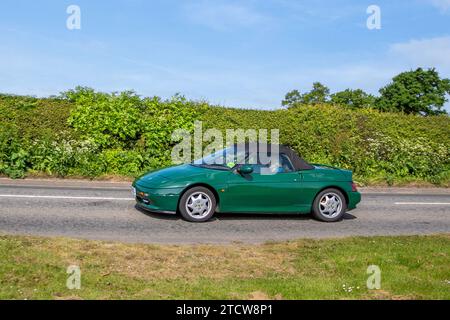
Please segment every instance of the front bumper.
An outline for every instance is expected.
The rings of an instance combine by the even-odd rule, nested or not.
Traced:
[[[137,207],[138,207],[143,210],[153,213],[157,213],[166,214],[175,215],[176,213],[176,211],[169,211],[156,209],[150,208],[146,205],[142,203],[137,200],[136,203]]]
[[[155,212],[171,214],[175,214],[177,210],[179,197],[182,191],[182,188],[163,188],[159,189],[151,188],[147,188],[137,184],[132,184],[136,191],[135,199],[138,206],[143,209],[151,212]]]

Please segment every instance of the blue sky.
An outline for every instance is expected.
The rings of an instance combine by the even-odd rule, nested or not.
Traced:
[[[284,94],[292,89],[309,90],[314,81],[320,81],[329,86],[332,92],[349,88],[361,88],[373,94],[399,72],[418,67],[436,67],[442,76],[450,78],[450,0],[402,0],[388,1],[340,0],[328,1],[262,0],[222,1],[194,0],[175,1],[113,0],[30,1],[16,0],[2,0],[0,14],[0,92],[43,96],[55,94],[79,85],[88,86],[104,91],[118,91],[132,89],[143,95],[168,97],[178,92],[194,99],[204,99],[216,104],[238,107],[270,109],[279,107]],[[67,7],[74,4],[81,8],[81,30],[66,29]],[[381,30],[369,30],[366,25],[368,5],[377,4],[381,10]]]

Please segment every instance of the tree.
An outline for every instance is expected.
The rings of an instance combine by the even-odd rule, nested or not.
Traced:
[[[348,107],[353,109],[364,108],[369,108],[374,106],[376,99],[373,95],[368,94],[360,89],[353,90],[351,89],[346,89],[346,90],[332,94],[331,97],[331,103]]]
[[[282,105],[290,107],[303,104],[308,105],[323,104],[329,102],[329,98],[330,90],[325,86],[319,82],[315,82],[311,91],[306,93],[302,94],[297,90],[294,90],[286,94],[285,98],[282,102]]]
[[[446,113],[443,109],[444,104],[448,101],[446,95],[450,93],[450,79],[441,79],[437,71],[434,69],[423,70],[421,67],[414,71],[404,72],[394,77],[392,82],[379,91],[381,95],[377,100],[376,107],[384,111],[398,111],[410,114],[434,115]]]
[[[327,103],[329,100],[329,96],[330,92],[329,88],[328,88],[319,82],[315,82],[313,85],[313,89],[308,93],[307,93],[302,96],[303,100],[303,103],[308,104],[320,104]]]
[[[282,102],[282,106],[286,106],[290,107],[296,104],[299,104],[301,100],[301,95],[299,91],[297,90],[292,90],[285,95],[285,99]]]

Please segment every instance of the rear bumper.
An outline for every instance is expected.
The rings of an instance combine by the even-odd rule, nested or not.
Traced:
[[[357,204],[361,202],[361,193],[357,192],[349,192],[348,195],[349,201],[348,206],[348,210],[351,210],[356,208]]]

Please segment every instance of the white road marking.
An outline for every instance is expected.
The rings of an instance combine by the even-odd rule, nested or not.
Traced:
[[[397,202],[394,204],[399,205],[450,205],[450,203],[442,203],[420,202]]]
[[[87,187],[79,185],[68,186],[60,185],[49,185],[17,184],[1,184],[0,182],[0,188],[28,188],[49,189],[53,189],[57,188],[62,189],[78,189],[82,188],[86,190],[105,190],[124,191],[128,190],[132,187],[120,186],[119,187],[113,186],[107,186],[97,187],[87,186]]]
[[[0,197],[7,198],[31,198],[54,199],[58,199],[79,200],[103,200],[124,201],[133,201],[136,199],[132,198],[123,198],[103,197],[81,197],[61,196],[48,196],[28,195],[12,195],[0,194]]]

